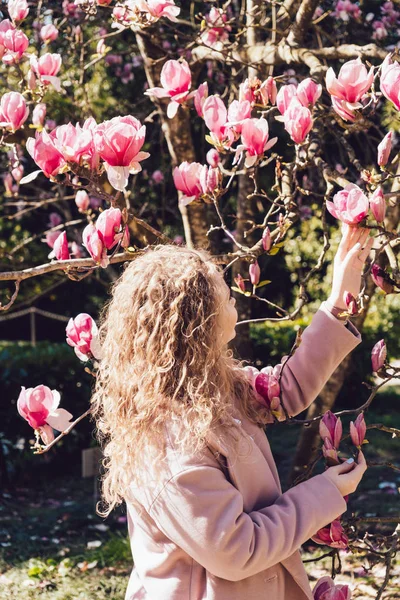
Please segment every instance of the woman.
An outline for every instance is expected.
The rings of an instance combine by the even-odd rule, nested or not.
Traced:
[[[100,331],[103,350],[93,401],[93,413],[104,452],[103,496],[106,503],[105,515],[125,499],[134,565],[125,600],[302,600],[313,596],[298,550],[302,543],[346,510],[345,496],[355,490],[367,466],[361,451],[357,463],[347,462],[331,468],[282,493],[277,471],[263,427],[271,420],[271,413],[258,401],[249,373],[226,346],[235,335],[237,312],[220,268],[213,264],[209,252],[159,244],[129,264],[113,289],[111,301],[104,311]],[[345,308],[344,292],[359,294],[362,268],[372,246],[367,230],[344,226],[342,239],[335,258],[332,291],[328,301],[323,303],[302,335],[302,342],[281,373],[282,402],[291,417],[307,408],[345,356],[361,342],[361,336],[353,324],[338,319],[336,314]]]

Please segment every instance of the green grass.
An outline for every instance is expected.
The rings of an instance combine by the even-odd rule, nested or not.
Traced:
[[[74,480],[62,478],[43,489],[18,489],[11,495],[6,494],[0,507],[0,585],[5,591],[0,597],[12,600],[74,600],[102,599],[123,600],[133,563],[124,515],[120,509],[106,520],[99,518],[94,512],[93,485],[92,480]],[[88,548],[88,542],[101,543],[96,547]]]

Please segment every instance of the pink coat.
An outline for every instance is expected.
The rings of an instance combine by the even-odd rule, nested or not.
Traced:
[[[167,428],[167,461],[162,475],[139,488],[131,486],[127,498],[128,527],[135,566],[130,577],[125,600],[297,600],[313,599],[310,584],[299,553],[299,547],[320,529],[346,511],[346,503],[336,486],[323,474],[317,475],[283,493],[268,441],[263,429],[249,421],[237,408],[238,425],[242,433],[238,456],[221,442],[211,439],[210,450],[199,456],[187,456],[176,451],[174,441],[179,429],[179,422]],[[281,384],[284,403],[290,415],[296,415],[309,406],[346,355],[361,342],[361,335],[350,322],[347,327],[330,313],[323,303],[303,333],[301,344],[283,370]],[[216,449],[225,457],[226,468],[220,465],[213,454]],[[130,502],[130,493],[136,502]]]

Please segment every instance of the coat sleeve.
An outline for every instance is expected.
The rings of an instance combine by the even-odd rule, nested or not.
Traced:
[[[346,327],[344,323],[330,313],[323,302],[318,310],[314,315],[311,323],[304,331],[302,335],[302,341],[292,357],[288,360],[282,372],[281,382],[282,400],[290,416],[294,416],[306,409],[316,398],[332,374],[347,355],[362,341],[360,333],[350,321]]]
[[[207,465],[191,467],[179,472],[168,481],[149,509],[149,513],[161,531],[213,575],[232,581],[238,581],[254,575],[275,565],[291,555],[318,530],[336,518],[346,510],[346,503],[336,486],[322,473],[292,488],[279,496],[274,504],[250,513],[243,512],[243,496],[226,478],[219,468]]]

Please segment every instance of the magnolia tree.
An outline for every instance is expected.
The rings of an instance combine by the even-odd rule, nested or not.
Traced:
[[[316,0],[188,2],[169,0],[82,0],[28,4],[25,0],[8,0],[0,26],[0,52],[3,76],[0,119],[5,195],[3,213],[12,223],[36,214],[42,230],[33,232],[6,249],[7,268],[0,272],[3,289],[2,311],[12,308],[26,281],[60,271],[75,282],[134,259],[153,243],[183,243],[166,224],[168,214],[179,215],[188,247],[207,247],[232,276],[232,288],[239,302],[238,350],[246,354],[250,321],[292,321],[307,306],[311,282],[316,281],[326,261],[332,230],[341,223],[370,229],[375,241],[359,295],[345,294],[343,315],[351,316],[360,330],[375,291],[391,296],[400,292],[399,250],[399,159],[396,136],[400,98],[400,67],[395,44],[400,26],[400,9],[392,2],[368,3],[367,12],[352,1],[320,2]],[[289,418],[280,394],[280,378],[286,362],[301,341],[301,334],[279,365],[247,369],[261,404],[270,410],[272,424],[307,424],[304,447],[312,447],[309,436],[320,435],[323,450],[298,462],[309,466],[295,480],[309,477],[321,457],[328,466],[340,463],[341,444],[352,444],[356,455],[371,427],[398,438],[400,430],[377,423],[366,424],[364,414],[382,386],[400,373],[387,361],[385,340],[377,339],[372,351],[372,369],[380,382],[369,388],[369,398],[355,410],[330,411],[350,365],[346,359],[305,419]],[[368,517],[354,514],[347,518],[341,516],[314,535],[313,542],[330,547],[321,556],[332,556],[332,578],[340,571],[340,551],[353,551],[372,566],[381,560],[387,572],[375,598],[383,597],[399,542],[395,528],[400,516]],[[319,220],[317,242],[312,264],[296,278],[297,299],[293,310],[269,300],[264,261],[285,253],[285,244],[294,229],[311,215]],[[20,414],[35,431],[35,453],[47,452],[88,414],[74,415],[60,406],[60,393],[44,385],[21,390],[17,405]],[[101,355],[96,323],[89,314],[81,313],[70,319],[66,329],[67,342],[94,378]],[[351,590],[324,576],[313,591],[317,600],[350,599]],[[31,264],[29,249],[44,243],[51,250],[44,264]],[[365,531],[366,522],[387,522],[386,534]],[[143,200],[143,181],[156,190],[149,208]],[[251,306],[256,300],[267,315],[252,320]],[[342,414],[353,415],[350,430],[343,433]]]

